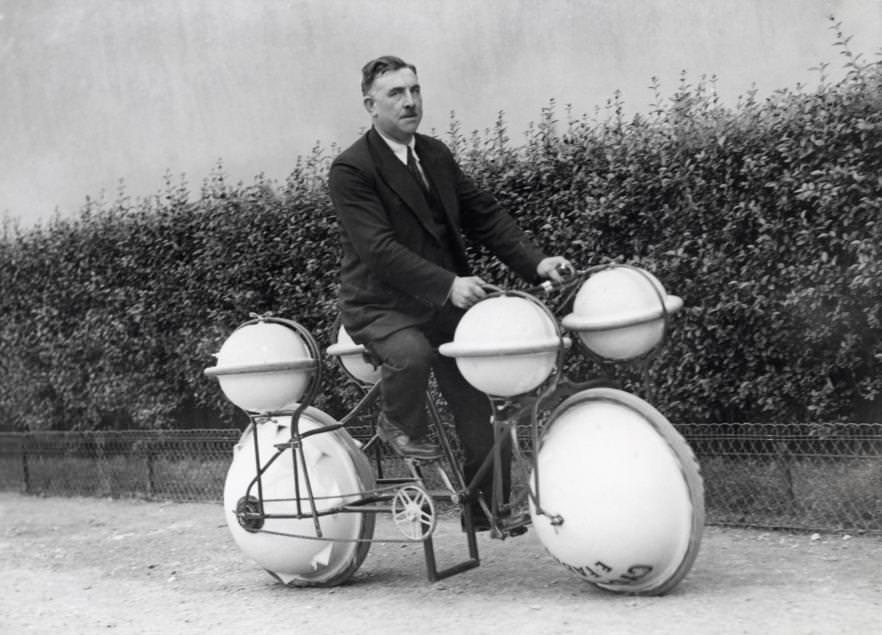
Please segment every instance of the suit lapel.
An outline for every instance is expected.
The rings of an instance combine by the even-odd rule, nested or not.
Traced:
[[[425,198],[419,186],[403,164],[395,155],[378,133],[372,128],[368,133],[368,144],[376,165],[381,176],[390,188],[396,192],[417,218],[425,230],[437,240],[439,238],[433,227],[432,213]]]

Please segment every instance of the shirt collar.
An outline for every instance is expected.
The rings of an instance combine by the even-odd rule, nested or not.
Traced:
[[[403,164],[407,165],[407,148],[410,147],[415,157],[418,164],[420,163],[419,158],[415,150],[415,137],[412,138],[409,144],[403,144],[386,136],[378,128],[374,128],[377,132],[386,143],[396,156]]]

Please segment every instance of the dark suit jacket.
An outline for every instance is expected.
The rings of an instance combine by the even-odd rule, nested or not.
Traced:
[[[429,321],[445,302],[455,276],[471,275],[462,237],[463,233],[485,245],[508,266],[528,281],[536,280],[536,266],[544,256],[489,194],[481,191],[463,174],[449,150],[442,142],[424,135],[416,135],[415,147],[422,166],[442,205],[448,225],[449,244],[443,245],[434,228],[432,212],[420,187],[379,134],[373,128],[333,161],[329,178],[330,193],[339,221],[342,245],[341,284],[338,301],[343,323],[356,343],[363,343],[384,337],[397,330]],[[429,256],[439,249],[448,249],[453,271],[434,263]]]

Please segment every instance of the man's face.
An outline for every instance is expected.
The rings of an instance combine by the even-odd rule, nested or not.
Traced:
[[[419,126],[422,116],[422,101],[417,76],[411,69],[405,67],[394,71],[390,71],[379,76],[375,79],[368,94],[364,98],[364,105],[371,117],[376,128],[387,136],[402,143],[408,143]]]

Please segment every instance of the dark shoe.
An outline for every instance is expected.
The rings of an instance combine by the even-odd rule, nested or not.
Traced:
[[[475,532],[483,532],[488,531],[492,528],[489,520],[482,510],[478,509],[474,509],[471,514],[472,526]],[[468,531],[466,524],[466,516],[464,512],[461,515],[461,526],[463,533]]]
[[[481,508],[476,506],[472,510],[471,516],[473,529],[476,533],[488,531],[493,528],[491,522]],[[516,537],[525,534],[527,531],[527,524],[519,524],[515,526],[507,527],[509,516],[508,514],[502,514],[499,520],[500,529],[503,536]],[[467,532],[465,513],[461,514],[461,527],[463,532]]]
[[[520,525],[513,527],[509,528],[505,533],[510,537],[517,537],[522,535],[526,533],[529,528],[525,525]]]
[[[408,458],[431,460],[440,458],[442,454],[441,447],[425,439],[414,439],[391,422],[385,415],[381,414],[378,419],[377,426],[377,435],[393,449],[398,455]]]

